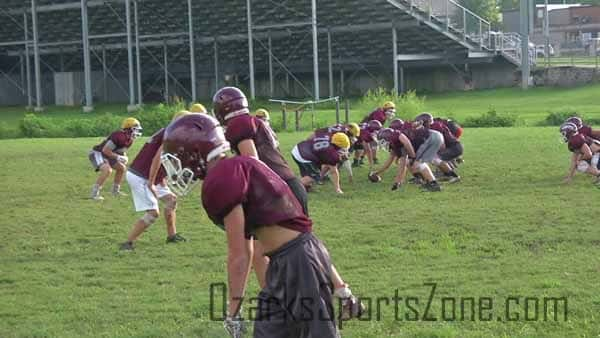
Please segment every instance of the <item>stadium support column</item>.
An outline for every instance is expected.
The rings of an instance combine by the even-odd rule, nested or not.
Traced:
[[[196,102],[197,98],[196,83],[195,52],[195,48],[193,26],[193,15],[192,0],[188,0],[188,21],[189,37],[190,59],[190,76],[192,95],[192,101]]]
[[[273,97],[274,93],[274,84],[273,71],[272,42],[272,38],[270,33],[269,32],[268,39],[268,57],[269,77],[269,93],[270,97]]]
[[[102,57],[103,77],[103,99],[104,103],[108,103],[108,88],[107,84],[108,76],[108,71],[106,63],[106,49],[104,45],[102,45]]]
[[[142,90],[141,63],[141,53],[139,37],[139,29],[138,6],[138,0],[133,0],[134,8],[134,18],[135,34],[136,56],[136,72],[137,86],[138,108],[142,108],[141,107],[143,103]]]
[[[399,84],[398,63],[398,53],[397,34],[397,30],[395,26],[393,26],[392,29],[392,36],[393,44],[392,48],[393,56],[393,66],[394,88],[394,93],[398,95],[400,88]]]
[[[328,59],[329,91],[329,96],[332,97],[334,96],[334,91],[333,72],[332,51],[332,41],[331,30],[328,30],[327,34],[328,50]]]
[[[399,87],[400,93],[404,93],[405,91],[405,76],[404,67],[400,67],[400,72]]]
[[[83,54],[84,66],[84,77],[85,99],[85,104],[82,110],[86,113],[93,112],[93,103],[91,77],[90,47],[89,45],[88,22],[88,7],[87,0],[81,0],[82,31]]]
[[[215,94],[219,89],[219,58],[218,45],[218,41],[216,37],[215,36],[214,43],[214,66],[215,86]]]
[[[38,39],[37,11],[36,0],[31,0],[31,9],[32,21],[33,37],[34,59],[35,74],[36,96],[36,106],[34,109],[35,112],[39,112],[43,111],[42,102],[43,101],[41,83],[40,57]]]
[[[521,0],[520,3],[520,19],[521,41],[521,59],[522,89],[526,90],[529,86],[530,67],[529,48],[529,2],[532,0]]]
[[[320,91],[319,84],[319,71],[318,48],[318,42],[317,19],[317,11],[316,0],[312,0],[312,29],[313,51],[313,64],[314,86],[314,100],[319,100],[319,95]]]
[[[254,65],[253,38],[252,23],[251,4],[251,0],[246,0],[247,17],[248,37],[248,45],[249,67],[250,89],[250,97],[254,100],[256,96],[255,89],[255,80]]]
[[[133,59],[132,41],[131,22],[131,0],[125,0],[126,18],[127,47],[128,59],[128,66],[129,88],[129,104],[127,108],[128,112],[135,111],[137,108],[135,104],[135,94],[134,90],[135,85],[134,82]]]
[[[28,24],[27,13],[23,14],[24,19],[25,51],[25,61],[26,73],[27,95],[27,100],[28,104],[26,108],[31,109],[32,105],[32,99],[31,76],[30,55],[29,46],[29,42],[28,44],[29,39]]]
[[[165,103],[169,103],[169,82],[168,61],[168,53],[167,44],[165,40],[163,43],[163,56],[164,68],[163,66],[164,72],[164,97]]]

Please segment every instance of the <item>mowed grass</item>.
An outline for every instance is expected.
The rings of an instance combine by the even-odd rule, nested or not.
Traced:
[[[367,167],[357,170],[354,185],[343,181],[344,196],[335,196],[329,183],[310,195],[310,209],[316,234],[325,242],[339,271],[357,295],[373,298],[371,320],[344,322],[343,337],[596,337],[600,331],[600,228],[597,215],[600,191],[591,185],[591,178],[579,176],[571,186],[560,185],[568,165],[569,155],[564,144],[559,143],[555,128],[515,128],[507,129],[467,129],[463,138],[466,162],[460,170],[464,182],[444,188],[443,193],[422,193],[414,186],[405,186],[400,192],[391,193],[392,172],[379,185],[367,182]],[[0,337],[71,337],[88,336],[111,337],[225,337],[221,322],[210,320],[210,284],[226,282],[226,244],[223,232],[210,223],[200,206],[198,191],[180,201],[178,212],[178,230],[190,239],[187,244],[165,245],[164,219],[157,222],[142,237],[135,252],[123,253],[117,250],[136,218],[130,198],[107,198],[102,204],[86,199],[95,175],[87,160],[87,151],[99,139],[0,140],[2,215],[0,219]],[[494,308],[470,320],[470,307],[466,307],[466,320],[445,321],[442,315],[442,298],[455,297],[460,320],[460,300],[471,297],[492,298]],[[543,310],[543,297],[568,297],[568,317],[555,322],[549,310]],[[281,134],[282,148],[286,154],[306,133]],[[394,297],[397,289],[398,297],[421,297],[408,308],[402,299],[399,304],[399,320],[395,320]],[[518,322],[506,321],[505,300],[512,296],[521,298],[519,304],[511,303],[510,316],[519,315]],[[423,283],[438,283],[428,317],[437,321],[423,321],[431,288]],[[525,321],[525,297],[538,297],[537,312],[529,301],[529,321]],[[247,296],[255,296],[259,290],[252,274]],[[379,321],[375,299],[388,296],[390,303],[380,302]],[[130,153],[131,159],[143,142],[139,139]],[[451,313],[446,302],[446,319]]]

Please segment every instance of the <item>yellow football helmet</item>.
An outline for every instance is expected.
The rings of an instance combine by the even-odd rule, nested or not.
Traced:
[[[348,137],[345,133],[336,133],[332,136],[331,141],[331,143],[343,149],[349,149],[350,147],[350,141]]]
[[[396,107],[394,102],[389,101],[384,103],[382,108],[385,110],[395,110]]]
[[[255,116],[266,121],[269,121],[270,119],[270,115],[268,111],[265,109],[261,108],[257,110],[256,109]]]
[[[353,137],[359,137],[360,135],[360,127],[355,123],[349,123],[348,126],[348,128]]]
[[[174,121],[179,118],[186,115],[191,114],[193,114],[190,111],[182,110],[173,114],[172,119],[172,121]]]
[[[189,111],[193,113],[202,113],[206,114],[207,112],[205,106],[199,103],[196,103],[191,106]]]
[[[124,129],[130,129],[134,138],[138,137],[142,135],[142,129],[141,124],[136,118],[130,117],[123,120],[121,128]]]

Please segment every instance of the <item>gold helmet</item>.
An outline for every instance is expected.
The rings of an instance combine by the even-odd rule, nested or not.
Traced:
[[[395,110],[396,107],[394,102],[388,101],[384,103],[382,108],[385,110]]]
[[[360,127],[355,123],[349,123],[348,126],[348,128],[350,132],[353,137],[359,137],[360,135]]]
[[[265,109],[261,108],[257,110],[256,109],[255,116],[266,121],[269,121],[270,119],[270,115],[268,111]]]
[[[172,119],[172,121],[174,121],[179,118],[185,115],[192,114],[190,111],[182,110],[173,114]]]
[[[142,135],[142,129],[141,124],[136,118],[130,117],[123,120],[121,128],[125,130],[131,130],[132,134],[134,138],[138,137]]]
[[[350,147],[350,141],[348,137],[345,133],[336,133],[332,136],[331,141],[331,143],[343,149],[349,149]]]
[[[199,103],[192,104],[189,111],[192,113],[202,113],[206,114],[207,112],[205,106]]]

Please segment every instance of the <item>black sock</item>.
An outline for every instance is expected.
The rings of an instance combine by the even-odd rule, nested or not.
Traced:
[[[423,177],[421,173],[415,173],[412,175],[416,178],[423,179]]]
[[[458,175],[453,171],[451,171],[447,173],[444,173],[445,176],[450,177],[456,177],[457,179]]]

